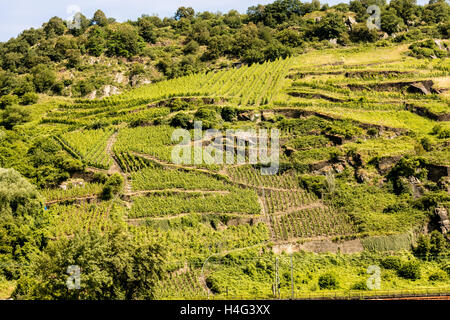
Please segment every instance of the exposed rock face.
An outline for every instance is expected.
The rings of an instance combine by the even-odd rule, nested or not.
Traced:
[[[120,84],[124,83],[125,85],[128,81],[128,78],[121,73],[117,73],[115,76],[114,81]]]
[[[348,16],[345,21],[346,24],[349,30],[352,30],[352,26],[357,23],[355,19],[353,17],[349,16]]]
[[[345,170],[345,166],[343,164],[339,163],[336,164],[335,165],[334,163],[333,168],[336,173],[340,173],[344,171]]]
[[[238,116],[238,120],[242,121],[257,121],[261,119],[261,115],[258,113],[253,112],[251,111],[247,111],[249,112],[244,112],[239,114]]]
[[[355,176],[358,182],[361,183],[368,182],[370,179],[368,174],[366,170],[360,169],[355,172]]]
[[[86,97],[86,99],[92,100],[96,98],[97,94],[97,90],[92,91],[90,94],[89,93]]]
[[[450,230],[450,222],[447,211],[445,208],[441,207],[437,207],[435,210],[436,215],[439,217],[439,223],[441,228],[441,232],[444,234],[448,233]]]
[[[324,94],[316,93],[302,92],[294,91],[290,91],[292,92],[288,92],[288,94],[294,97],[308,98],[313,99],[322,99],[327,100],[333,102],[343,102],[350,101],[347,99],[342,99],[330,96],[328,96]]]
[[[412,176],[408,178],[408,181],[411,187],[412,192],[415,199],[422,197],[425,193],[425,189],[420,181],[420,180],[413,176]]]
[[[445,47],[442,42],[442,40],[435,39],[434,42],[438,47],[440,50],[449,51],[449,48]]]
[[[263,111],[261,114],[262,120],[265,121],[274,121],[275,119],[276,118],[274,113],[272,112],[267,111]]]
[[[438,165],[429,164],[425,166],[428,171],[428,179],[437,182],[443,177],[449,177],[450,175],[450,166]]]
[[[378,164],[378,169],[382,175],[387,174],[401,158],[403,156],[394,156],[390,157],[386,157],[379,159]]]
[[[106,85],[103,89],[103,97],[108,97],[112,95],[114,95],[120,93],[119,89],[117,87],[109,85]]]

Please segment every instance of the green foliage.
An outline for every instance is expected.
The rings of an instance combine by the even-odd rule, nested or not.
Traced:
[[[320,288],[320,289],[324,290],[331,289],[337,289],[339,286],[337,278],[333,273],[327,273],[320,275],[318,279],[318,284]]]
[[[441,191],[432,191],[434,192],[429,192],[420,198],[416,200],[413,202],[413,206],[421,210],[430,211],[428,210],[433,209],[442,203],[444,203],[450,201],[450,196],[447,192]]]
[[[31,254],[39,250],[45,246],[48,239],[45,229],[49,222],[48,217],[43,210],[43,205],[41,196],[34,186],[17,172],[13,169],[6,169],[0,168],[0,262],[0,275],[5,275],[8,279],[17,278],[20,268],[14,263],[26,263]]]
[[[100,10],[97,10],[94,14],[94,15],[91,21],[92,24],[97,25],[101,27],[105,27],[108,23],[108,20],[104,12]]]
[[[441,281],[445,281],[448,277],[447,273],[445,271],[439,270],[429,275],[428,280],[432,282]]]
[[[106,34],[103,29],[102,29],[98,27],[94,27],[89,30],[89,31],[87,35],[86,45],[86,49],[88,53],[92,55],[97,57],[101,55],[105,50],[106,44]]]
[[[170,125],[174,127],[179,127],[187,129],[189,129],[193,127],[193,119],[192,115],[182,112],[178,112],[171,120]]]
[[[362,280],[362,281],[357,282],[353,284],[350,288],[350,290],[369,290],[368,286],[367,285],[366,281]]]
[[[8,106],[5,110],[1,115],[1,123],[4,127],[8,129],[12,129],[14,126],[22,124],[31,120],[31,112],[23,107],[17,106]]]
[[[426,160],[422,158],[418,157],[405,156],[399,160],[391,170],[387,176],[388,180],[392,181],[394,187],[394,191],[399,194],[401,193],[408,192],[408,187],[402,178],[416,177],[420,180],[426,179],[428,171],[424,166],[426,164]]]
[[[219,123],[219,116],[214,109],[209,108],[205,107],[201,107],[195,112],[194,117],[194,121],[202,121],[202,128],[204,129],[208,129],[217,127]]]
[[[354,26],[353,25],[350,35],[350,40],[354,42],[374,42],[378,40],[379,36],[376,30],[373,29],[371,30],[367,28],[366,24],[358,24]]]
[[[403,278],[413,280],[417,280],[421,278],[421,271],[420,264],[419,262],[415,260],[410,260],[412,261],[407,261],[402,263],[401,267],[397,271],[399,276]]]
[[[53,17],[45,24],[43,29],[47,37],[47,38],[51,38],[57,36],[63,35],[66,29],[64,22],[61,18],[57,17]]]
[[[121,24],[108,27],[107,32],[106,53],[111,56],[120,56],[128,58],[140,54],[142,50],[144,45],[144,41],[139,35],[136,29],[132,26],[128,24]]]
[[[446,51],[440,49],[433,39],[429,39],[424,41],[415,42],[408,47],[411,51],[411,55],[417,58],[429,58],[436,57],[440,58],[445,57],[448,55]]]
[[[48,67],[42,64],[40,64],[32,69],[31,72],[33,76],[33,82],[35,87],[38,92],[44,92],[51,88],[55,83],[56,79],[56,75],[54,71]]]
[[[221,116],[223,120],[228,122],[232,122],[237,120],[237,111],[235,108],[226,106],[221,109]]]
[[[215,277],[211,276],[208,276],[206,279],[206,284],[209,289],[214,293],[217,294],[221,293],[221,289],[220,285],[218,281]]]
[[[37,103],[39,98],[37,94],[32,92],[27,92],[21,97],[20,104],[25,105],[29,105]]]
[[[99,183],[103,184],[104,183],[107,181],[108,177],[105,173],[101,172],[95,172],[93,176],[93,181]]]
[[[4,109],[9,106],[16,104],[17,104],[18,100],[18,97],[15,95],[5,95],[0,98],[0,109]]]
[[[164,253],[162,247],[155,244],[137,245],[125,231],[118,229],[105,234],[94,231],[78,233],[72,238],[62,238],[53,242],[40,254],[33,259],[30,270],[22,276],[12,296],[16,299],[38,299],[43,300],[54,299],[61,300],[74,299],[78,300],[107,299],[119,300],[140,299],[154,299],[154,288],[157,282],[164,277]],[[81,270],[81,290],[67,290],[67,280],[68,276],[64,271],[71,265],[78,265]]]
[[[40,187],[55,187],[75,173],[84,171],[84,167],[80,160],[75,159],[65,152],[59,143],[53,139],[49,138],[40,138],[33,142],[30,148],[28,149],[26,162],[27,166],[22,169],[23,173],[28,177],[32,179],[34,183]]]
[[[326,180],[324,176],[303,175],[299,177],[299,182],[300,186],[310,192],[312,192],[318,196],[318,197],[322,197],[322,195],[325,189],[325,180]]]
[[[447,246],[446,241],[443,235],[439,231],[434,230],[429,236],[424,235],[420,235],[417,241],[417,245],[413,249],[414,254],[419,258],[426,260],[439,258],[443,254],[447,253]]]
[[[400,269],[402,265],[402,261],[399,257],[395,256],[391,256],[384,258],[381,262],[381,266],[386,269],[398,271]]]
[[[109,177],[105,183],[101,194],[101,198],[105,200],[111,200],[113,196],[117,194],[122,190],[124,183],[124,179],[120,174],[116,173],[115,173]]]

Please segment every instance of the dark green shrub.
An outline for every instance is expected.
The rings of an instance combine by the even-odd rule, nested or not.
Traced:
[[[444,281],[448,278],[447,273],[441,270],[439,271],[437,271],[429,275],[428,280],[433,282],[436,281]]]
[[[100,195],[102,200],[106,200],[104,201],[111,200],[113,197],[113,188],[111,186],[107,185],[105,185],[102,190],[101,195]]]
[[[226,106],[227,107],[223,107],[221,111],[221,116],[223,120],[228,122],[232,122],[237,120],[237,111],[236,109],[232,107]]]
[[[119,193],[122,189],[124,183],[124,179],[120,174],[116,173],[115,173],[109,177],[106,182],[102,190],[101,194],[101,198],[104,200],[111,200],[114,195]]]
[[[369,290],[369,289],[365,280],[364,280],[357,282],[352,285],[350,289],[353,290]]]
[[[172,113],[173,112],[189,109],[189,103],[180,99],[175,99],[170,102],[169,105],[168,105]]]
[[[107,181],[108,177],[105,173],[101,172],[95,172],[93,176],[93,182],[100,183],[105,183]]]
[[[208,276],[206,279],[206,283],[207,287],[211,290],[211,292],[215,294],[219,294],[221,293],[221,289],[218,281],[215,277],[211,276]]]
[[[420,279],[421,275],[421,271],[419,262],[417,261],[408,261],[403,263],[402,263],[401,267],[398,270],[398,275],[403,278],[407,279],[414,280]]]
[[[191,115],[182,112],[177,114],[171,119],[170,124],[171,126],[175,127],[179,127],[187,129],[191,128],[193,123]]]
[[[318,283],[320,289],[334,289],[338,288],[338,283],[337,279],[335,275],[331,273],[326,273],[319,276]]]
[[[431,139],[427,137],[423,137],[425,138],[422,138],[420,142],[423,147],[426,151],[431,151],[433,146]]]
[[[27,122],[31,120],[31,112],[25,108],[24,107],[14,106],[7,106],[1,117],[2,122],[1,122],[4,127],[5,125],[5,128],[10,129],[17,125]]]
[[[29,105],[37,103],[39,98],[37,94],[32,92],[28,92],[23,95],[21,99],[20,104],[25,105]]]
[[[303,175],[299,177],[299,182],[300,186],[310,192],[314,192],[317,196],[321,197],[325,187],[325,183],[326,179],[324,176],[315,176]]]
[[[9,95],[4,95],[4,96],[0,98],[0,109],[4,109],[8,106],[10,106],[18,103],[18,97],[15,95],[7,94]]]
[[[399,270],[402,264],[402,262],[400,258],[395,256],[391,256],[384,258],[381,262],[381,266],[386,269],[397,270]]]

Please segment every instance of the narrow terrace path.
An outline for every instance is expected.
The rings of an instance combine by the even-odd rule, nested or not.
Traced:
[[[112,134],[107,143],[106,151],[112,161],[112,164],[109,169],[108,172],[110,174],[118,173],[122,175],[124,179],[124,193],[127,194],[132,192],[132,186],[130,176],[121,169],[120,165],[119,165],[114,153],[113,148],[114,145],[117,140],[118,132],[114,132],[116,133]]]

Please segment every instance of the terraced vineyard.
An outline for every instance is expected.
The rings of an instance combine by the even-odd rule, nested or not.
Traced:
[[[176,292],[176,299],[205,299],[207,296],[207,291],[202,285],[200,278],[201,274],[197,271],[188,270],[179,274],[173,274],[169,276],[169,278],[160,284],[156,293],[157,299],[174,299],[174,292]]]
[[[342,269],[340,249],[356,254],[364,250],[364,243],[379,243],[375,239],[413,233],[425,226],[434,207],[428,205],[433,201],[448,209],[448,178],[450,130],[448,119],[450,112],[448,96],[449,57],[427,63],[406,55],[408,48],[404,44],[385,47],[366,46],[315,51],[282,60],[193,75],[146,85],[110,98],[67,102],[47,112],[38,124],[55,132],[64,128],[64,134],[50,134],[72,158],[81,160],[90,168],[79,175],[87,180],[84,187],[65,190],[47,189],[42,191],[54,221],[54,238],[73,235],[76,231],[97,229],[106,234],[115,225],[124,225],[138,245],[158,244],[163,245],[171,275],[159,283],[155,296],[161,299],[203,299],[209,294],[221,298],[228,292],[242,292],[245,285],[248,296],[273,297],[274,269],[271,264],[287,250],[331,251],[331,257],[323,264]],[[206,126],[224,131],[228,129],[280,129],[280,170],[275,175],[262,175],[262,161],[252,164],[185,165],[172,163],[172,149],[178,143],[171,140],[175,128],[186,128],[192,134],[194,120],[202,120]],[[317,276],[312,272],[297,275],[294,283],[300,293],[318,290],[310,281]],[[361,272],[370,259],[360,263],[350,257],[353,274],[347,278],[364,280]],[[107,174],[123,179],[122,189],[110,195],[112,189]],[[222,147],[230,141],[221,140],[217,143],[204,139],[201,146]],[[287,270],[281,288],[287,292],[289,274]],[[201,274],[203,262],[218,262],[205,267],[205,274]],[[393,272],[387,271],[392,279],[399,279]],[[399,286],[408,286],[403,278]],[[344,288],[350,290],[349,279]]]
[[[111,210],[115,210],[113,204],[108,203],[96,204],[83,203],[79,205],[52,205],[49,210],[51,214],[55,217],[55,226],[54,235],[55,237],[70,236],[79,231],[87,231],[95,229],[106,232],[110,229],[113,224],[113,220],[110,219]]]
[[[76,131],[68,133],[59,138],[62,144],[68,148],[82,159],[85,160],[88,165],[103,169],[108,169],[112,163],[111,160],[106,153],[106,149],[108,140],[114,132],[113,130],[106,130],[100,129],[98,130]]]
[[[355,229],[350,222],[347,217],[338,214],[329,208],[319,207],[314,207],[316,208],[307,209],[280,214],[271,216],[271,220],[275,234],[275,238],[278,240],[288,240],[298,238],[311,238],[321,236],[328,237],[338,235],[349,235],[355,233]]]

